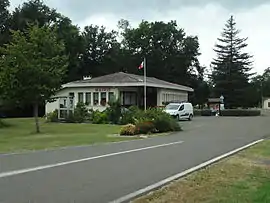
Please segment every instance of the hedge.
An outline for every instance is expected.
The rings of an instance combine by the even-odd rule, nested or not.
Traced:
[[[239,117],[254,116],[259,116],[261,115],[261,111],[260,110],[256,110],[242,109],[224,109],[226,110],[221,110],[221,116],[235,116]]]
[[[214,114],[210,109],[206,109],[200,110],[196,109],[195,111],[194,109],[194,116],[213,116]]]

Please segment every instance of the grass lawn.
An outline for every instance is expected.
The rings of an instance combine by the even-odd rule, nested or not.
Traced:
[[[113,142],[134,139],[139,139],[137,138],[111,136],[114,134],[118,134],[120,130],[120,126],[112,125],[104,125],[82,124],[46,123],[44,119],[40,119],[41,134],[34,134],[35,130],[34,119],[30,118],[23,118],[19,119],[8,119],[2,120],[11,126],[4,128],[0,128],[0,153],[27,150],[31,150],[44,149],[58,147],[69,146],[86,145],[105,142]]]
[[[266,203],[270,202],[270,142],[269,140],[255,146],[232,157],[224,160],[207,168],[190,175],[146,196],[134,201],[134,203],[145,203],[149,202],[156,203],[166,203],[164,202],[173,203],[223,203]]]

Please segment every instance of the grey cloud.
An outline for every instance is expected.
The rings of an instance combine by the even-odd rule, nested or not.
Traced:
[[[270,3],[270,0],[98,0],[100,1],[92,0],[82,0],[78,1],[72,0],[66,0],[62,7],[66,12],[71,14],[73,19],[76,20],[82,19],[87,16],[99,13],[115,13],[119,15],[123,15],[133,17],[138,17],[147,15],[147,12],[157,11],[166,13],[169,10],[189,6],[202,6],[208,3],[213,3],[222,5],[224,7],[233,11],[239,9],[246,9],[254,7],[266,3]],[[53,1],[56,2],[56,0]]]

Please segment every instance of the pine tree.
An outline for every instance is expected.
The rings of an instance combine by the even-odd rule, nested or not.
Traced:
[[[246,42],[248,38],[240,38],[239,36],[240,30],[236,29],[236,23],[232,15],[226,23],[220,38],[218,38],[218,42],[215,46],[214,50],[217,54],[217,58],[213,60],[212,64],[213,68],[212,77],[213,83],[215,87],[214,90],[216,96],[219,97],[222,95],[225,97],[225,107],[230,108],[245,106],[249,106],[246,100],[248,96],[247,90],[249,86],[249,79],[252,74],[251,72],[252,68],[252,56],[242,50],[248,46]]]

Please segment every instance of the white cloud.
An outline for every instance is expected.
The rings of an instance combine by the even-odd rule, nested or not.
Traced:
[[[209,66],[213,57],[215,57],[215,54],[213,50],[214,46],[217,41],[217,37],[219,37],[225,23],[232,14],[235,16],[237,24],[237,28],[242,31],[240,36],[249,38],[247,42],[249,45],[246,51],[254,56],[254,72],[262,73],[264,69],[270,66],[270,62],[268,60],[270,52],[267,50],[270,45],[270,40],[268,40],[268,36],[270,36],[270,29],[268,19],[270,19],[270,4],[258,6],[252,9],[238,10],[235,14],[217,4],[208,4],[203,7],[184,7],[176,8],[173,10],[162,12],[155,10],[147,13],[148,18],[146,20],[152,21],[155,20],[160,20],[164,21],[177,20],[178,25],[182,28],[184,28],[188,35],[198,35],[199,39],[201,52],[200,61],[202,65]],[[82,26],[92,24],[103,25],[111,29],[116,29],[117,21],[122,18],[129,20],[133,26],[137,26],[141,20],[139,12],[137,19],[129,19],[129,16],[124,16],[107,13],[109,14],[101,14],[88,17],[83,21],[77,23]]]

